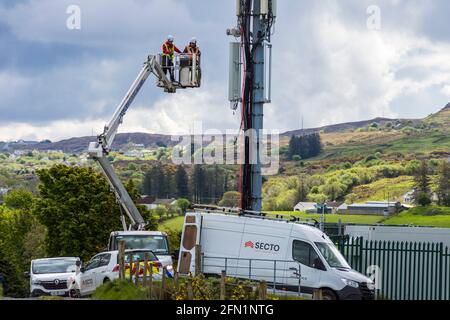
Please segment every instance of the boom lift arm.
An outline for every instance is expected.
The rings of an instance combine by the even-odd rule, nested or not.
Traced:
[[[145,222],[137,208],[120,179],[115,172],[107,157],[111,150],[114,139],[126,113],[134,99],[151,73],[157,77],[159,86],[164,88],[166,92],[172,93],[176,92],[177,86],[167,79],[160,64],[157,60],[157,56],[149,55],[144,65],[138,76],[117,108],[110,122],[104,129],[103,133],[97,136],[97,141],[89,144],[88,152],[90,157],[98,162],[114,193],[118,202],[132,223],[129,229],[139,230],[143,230],[145,226]],[[127,229],[123,215],[121,218],[125,232]]]

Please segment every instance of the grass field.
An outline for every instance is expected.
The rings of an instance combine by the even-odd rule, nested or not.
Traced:
[[[340,218],[343,224],[374,224],[397,225],[407,225],[426,226],[450,228],[450,207],[441,207],[433,206],[431,207],[419,207],[413,208],[398,215],[386,219],[385,217],[379,216],[353,215],[347,215],[329,214],[325,215],[325,222],[332,223],[338,223]],[[168,230],[181,231],[184,221],[184,216],[179,216],[165,221],[159,225],[159,230]],[[302,219],[314,219],[320,222],[320,214],[307,214],[303,212],[297,212],[284,211],[280,212],[270,212],[271,215],[283,215],[287,217],[292,216],[298,217]]]
[[[413,177],[409,176],[401,176],[396,178],[387,178],[378,180],[370,184],[363,185],[357,186],[353,188],[352,193],[356,195],[355,202],[374,201],[382,201],[386,199],[401,201],[404,194],[410,190],[413,186]]]
[[[158,229],[162,231],[173,230],[177,231],[181,231],[184,221],[184,216],[177,216],[179,217],[172,218],[168,220],[165,221],[159,225]]]
[[[407,224],[424,226],[428,226],[450,228],[450,207],[419,207],[413,208],[398,215],[388,219],[383,223],[390,225],[400,225]]]
[[[343,223],[369,224],[375,224],[380,222],[384,217],[374,216],[350,215],[332,215],[326,215],[325,222],[337,223],[340,218]],[[159,230],[171,230],[180,231],[184,222],[184,216],[180,216],[165,221],[159,225]],[[293,215],[305,219],[314,219],[319,221],[321,215],[317,214],[309,214],[297,212],[272,212],[273,215],[277,214],[286,215],[286,216]]]
[[[326,214],[325,217],[325,222],[334,223],[338,223],[340,218],[343,224],[344,223],[367,224],[376,224],[383,220],[384,217],[378,216],[353,215],[348,215]],[[292,212],[288,212],[282,211],[284,212],[271,212],[272,216],[277,214],[280,215],[293,216],[298,217],[302,219],[314,219],[318,221],[320,220],[320,214],[307,214],[303,212],[297,212],[299,211]]]

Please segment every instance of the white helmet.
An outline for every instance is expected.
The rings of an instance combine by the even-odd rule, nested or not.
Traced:
[[[170,34],[167,38],[167,39],[169,42],[173,42],[174,41],[174,37],[171,35]]]
[[[197,43],[197,39],[194,37],[192,37],[190,41],[190,43],[196,44]]]

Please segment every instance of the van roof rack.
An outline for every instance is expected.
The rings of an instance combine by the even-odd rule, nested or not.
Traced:
[[[281,221],[295,223],[312,225],[316,226],[320,224],[316,219],[310,218],[302,218],[291,215],[275,214],[267,212],[259,211],[243,210],[240,208],[236,208],[224,207],[213,205],[192,205],[191,208],[192,209],[199,212],[212,213],[217,213],[242,216],[253,218],[266,219],[277,221]]]

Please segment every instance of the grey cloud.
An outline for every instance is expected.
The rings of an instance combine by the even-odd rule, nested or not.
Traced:
[[[0,65],[0,76],[9,77],[15,89],[0,96],[0,123],[23,122],[33,125],[65,120],[107,119],[136,75],[146,54],[160,51],[161,43],[168,33],[174,34],[178,45],[182,46],[193,35],[197,36],[203,52],[204,87],[194,92],[184,92],[187,100],[191,94],[197,103],[213,103],[214,107],[186,103],[177,105],[188,115],[204,121],[207,127],[234,128],[239,125],[237,117],[232,117],[226,99],[228,68],[228,42],[233,40],[225,36],[225,29],[235,24],[234,7],[236,1],[180,0],[89,0],[30,1],[16,5],[0,6],[0,23],[7,26],[8,37],[14,38],[9,47],[17,52],[13,61]],[[274,37],[273,104],[266,106],[265,126],[282,130],[299,128],[300,116],[304,115],[306,127],[341,121],[356,120],[381,115],[420,116],[435,111],[437,105],[448,102],[440,89],[447,79],[432,79],[448,72],[446,63],[435,63],[445,57],[446,48],[449,44],[448,34],[440,29],[448,26],[447,12],[448,2],[444,0],[428,2],[417,0],[341,0],[284,0],[279,2],[279,14]],[[182,113],[165,113],[159,106],[172,100],[149,83],[136,101],[136,108],[149,110],[153,121],[164,130],[177,121],[183,121]],[[65,9],[68,4],[79,4],[82,10],[82,31],[70,31],[65,28]],[[366,27],[366,8],[375,2],[382,9],[382,29],[378,34],[369,32]],[[423,44],[417,45],[421,41],[429,42],[430,48]],[[413,94],[408,86],[418,88]],[[33,49],[42,54],[33,56]],[[201,99],[197,96],[215,96]],[[50,49],[41,52],[42,46]],[[25,63],[31,67],[20,68]],[[73,49],[69,55],[64,52]]]

